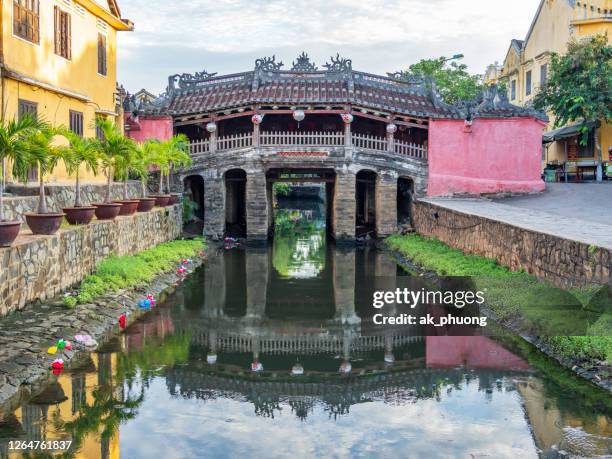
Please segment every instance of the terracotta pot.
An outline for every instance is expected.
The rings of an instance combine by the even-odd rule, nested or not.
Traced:
[[[47,213],[43,214],[33,213],[26,213],[25,215],[26,221],[33,234],[40,235],[53,235],[58,231],[61,225],[62,221],[66,214],[62,213]]]
[[[96,208],[92,206],[84,206],[82,207],[74,207],[66,208],[62,209],[66,215],[66,219],[70,225],[86,225],[90,223],[94,216]]]
[[[170,198],[170,195],[153,195],[153,196],[156,200],[155,205],[159,207],[163,207],[168,205],[168,202]]]
[[[172,193],[168,202],[168,205],[174,205],[180,202],[182,195],[177,193]]]
[[[9,247],[13,243],[17,236],[20,230],[21,222],[17,221],[2,221],[0,224],[0,247]]]
[[[140,198],[137,210],[139,212],[148,212],[154,207],[156,202],[156,198]]]
[[[122,206],[120,210],[119,215],[124,216],[133,215],[137,210],[140,201],[138,200],[118,200],[112,202],[118,203]]]
[[[96,207],[95,214],[98,220],[114,220],[118,216],[121,209],[122,205],[117,203],[109,203],[111,204],[103,203],[96,204],[92,204]]]

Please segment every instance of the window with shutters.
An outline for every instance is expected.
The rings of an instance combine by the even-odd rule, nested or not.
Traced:
[[[25,116],[29,115],[35,118],[37,117],[37,109],[38,105],[37,103],[21,99],[18,99],[18,118],[21,119]],[[35,166],[28,169],[27,175],[28,181],[38,181],[38,168]]]
[[[39,0],[13,0],[13,32],[16,36],[37,44],[40,42],[40,28],[39,5]]]
[[[55,35],[55,53],[67,59],[71,59],[71,18],[70,14],[61,10],[58,6],[54,6],[54,13]]]
[[[71,131],[80,136],[83,136],[83,113],[71,110],[70,109],[69,116],[69,126]]]
[[[527,96],[531,95],[532,91],[532,71],[530,70],[526,72],[525,83],[525,92],[526,96]]]
[[[102,34],[98,34],[98,74],[106,76],[107,74],[107,43],[106,36]]]

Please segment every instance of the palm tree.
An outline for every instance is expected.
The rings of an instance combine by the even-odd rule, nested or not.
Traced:
[[[83,137],[69,130],[62,134],[69,140],[69,148],[65,155],[64,161],[66,165],[67,171],[70,175],[75,175],[75,199],[74,208],[83,207],[81,200],[80,169],[82,165],[94,174],[98,173],[99,148],[99,144],[97,140]]]
[[[17,174],[24,182],[27,181],[27,167],[32,167],[37,166],[39,173],[39,201],[37,213],[42,214],[48,213],[45,196],[44,178],[46,174],[53,172],[59,160],[67,157],[66,148],[52,144],[57,137],[62,135],[67,130],[62,127],[54,127],[44,122],[38,122],[39,126],[38,130],[28,136],[24,143],[27,152],[25,164],[18,167]]]
[[[132,170],[135,175],[140,179],[141,185],[141,190],[142,198],[147,198],[146,181],[149,175],[150,166],[154,165],[160,142],[153,140],[149,140],[136,145],[136,152]]]
[[[170,192],[170,174],[175,166],[182,167],[188,166],[192,164],[192,160],[189,154],[189,140],[185,134],[179,134],[164,142],[164,144],[168,157],[168,173],[166,177],[167,183],[167,191]]]
[[[123,135],[114,123],[106,119],[98,118],[96,123],[102,133],[102,138],[97,143],[101,161],[106,171],[107,177],[107,187],[104,204],[112,204],[112,188],[113,176],[116,170],[125,167],[133,153],[134,149],[134,142]]]
[[[4,191],[6,176],[6,159],[12,162],[13,175],[17,177],[22,176],[27,170],[27,156],[26,139],[40,128],[40,123],[33,116],[27,115],[19,120],[14,119],[4,124],[0,125],[0,153],[1,167],[0,190],[0,222],[5,221],[4,206]]]

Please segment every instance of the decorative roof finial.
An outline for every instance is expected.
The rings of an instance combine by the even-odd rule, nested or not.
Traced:
[[[302,52],[292,64],[292,71],[309,72],[316,72],[318,69],[314,63],[310,62],[310,59],[306,53]]]
[[[327,63],[323,65],[327,70],[328,72],[335,73],[344,73],[352,71],[352,60],[340,57],[338,52],[335,58],[332,56],[330,57],[331,63]]]
[[[257,71],[259,70],[268,72],[269,71],[273,72],[278,71],[282,68],[284,64],[280,61],[277,63],[275,60],[275,54],[271,57],[266,57],[260,58],[255,61],[255,70]]]

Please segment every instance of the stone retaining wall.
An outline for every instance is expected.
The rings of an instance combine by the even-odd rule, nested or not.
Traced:
[[[94,221],[89,225],[63,230],[52,236],[43,236],[21,235],[11,248],[0,249],[0,315],[6,314],[35,300],[51,298],[81,281],[86,275],[91,273],[100,261],[112,254],[121,255],[133,254],[161,243],[180,237],[182,230],[182,214],[180,205],[170,207],[156,208],[147,213],[141,213],[126,217],[119,217],[114,221]]]
[[[413,224],[419,234],[438,239],[452,247],[468,253],[496,259],[501,264],[513,270],[524,270],[561,288],[569,288],[591,284],[612,284],[611,266],[612,255],[608,249],[590,246],[587,244],[525,229],[502,222],[452,210],[417,200],[413,205]]]
[[[39,190],[38,186],[27,185],[8,185],[8,191],[14,196],[7,196],[4,200],[5,218],[8,220],[16,220],[25,221],[23,215],[27,212],[35,212],[38,206],[38,194]],[[74,186],[62,185],[56,185],[50,184],[45,186],[46,200],[49,211],[61,211],[62,208],[74,206],[75,192]],[[106,191],[105,185],[97,184],[86,184],[81,186],[81,198],[83,205],[87,205],[97,202],[103,202]],[[128,194],[130,198],[141,197],[141,188],[139,182],[130,182],[128,185]],[[112,195],[113,199],[122,199],[123,195],[123,184],[115,183],[112,187]]]

